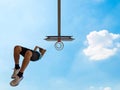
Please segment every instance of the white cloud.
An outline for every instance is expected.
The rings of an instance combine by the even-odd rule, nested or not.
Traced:
[[[115,55],[118,50],[119,50],[120,46],[120,41],[119,43],[120,35],[120,34],[116,34],[110,33],[106,30],[102,30],[100,31],[94,31],[90,32],[87,36],[87,41],[88,47],[83,50],[83,51],[85,55],[90,57],[91,60],[102,60],[110,57],[111,56]]]
[[[106,87],[102,90],[112,90],[111,87]]]
[[[110,87],[97,87],[91,86],[90,85],[89,90],[112,90],[112,88]]]

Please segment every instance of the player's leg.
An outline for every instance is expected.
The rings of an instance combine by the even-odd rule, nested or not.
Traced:
[[[15,78],[16,74],[19,72],[20,68],[19,64],[20,52],[22,51],[22,47],[20,46],[15,46],[14,49],[14,61],[15,65],[13,74],[12,74],[11,78]]]
[[[22,51],[22,47],[20,46],[15,46],[14,51],[14,60],[15,64],[19,64],[20,52]]]
[[[32,56],[32,53],[29,49],[25,54],[22,64],[20,71],[21,72],[23,73],[28,65]]]
[[[27,51],[26,51],[22,64],[21,68],[19,72],[16,76],[15,79],[10,82],[10,85],[13,86],[17,86],[19,83],[23,78],[23,74],[29,63],[32,56],[32,52],[29,50]]]

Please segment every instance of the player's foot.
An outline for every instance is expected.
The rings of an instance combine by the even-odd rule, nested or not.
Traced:
[[[43,56],[46,51],[45,49],[41,48],[40,49],[41,55]]]
[[[19,85],[20,81],[24,78],[22,77],[20,77],[16,75],[14,79],[14,81],[13,79],[10,83],[11,86],[15,86]]]
[[[14,69],[14,71],[11,77],[13,79],[14,79],[20,70],[21,69]]]

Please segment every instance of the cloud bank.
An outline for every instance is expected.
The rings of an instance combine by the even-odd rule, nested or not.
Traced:
[[[104,90],[113,90],[109,87],[105,87]]]
[[[96,87],[92,86],[88,89],[91,90],[112,90],[112,88],[110,87]]]
[[[120,34],[109,33],[107,30],[103,30],[99,31],[94,31],[90,32],[87,36],[87,40],[86,41],[88,45],[88,47],[83,50],[84,54],[90,58],[92,60],[101,60],[106,59],[116,54],[116,53],[119,49],[120,47],[120,43],[119,38],[120,40]]]

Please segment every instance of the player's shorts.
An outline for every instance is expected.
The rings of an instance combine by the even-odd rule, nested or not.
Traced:
[[[22,52],[21,50],[20,55],[22,55],[24,58],[26,51],[30,50],[32,52],[32,56],[30,60],[32,61],[36,61],[40,59],[41,57],[40,53],[37,51],[32,50],[25,47],[20,47],[22,48]]]

